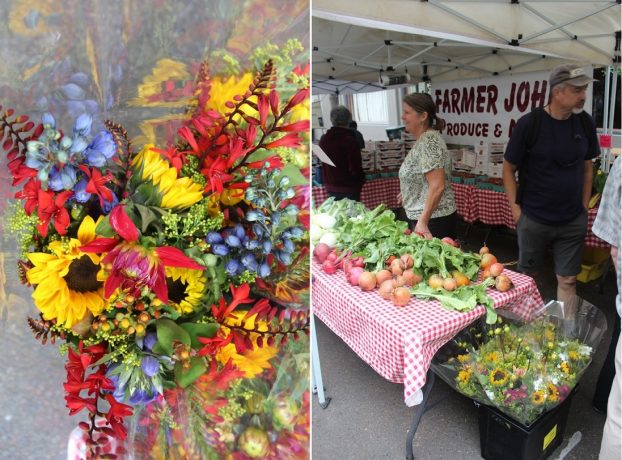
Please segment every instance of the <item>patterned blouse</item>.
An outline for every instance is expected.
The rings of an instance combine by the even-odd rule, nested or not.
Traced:
[[[451,160],[447,151],[447,147],[439,131],[433,130],[428,130],[421,135],[407,155],[399,170],[400,189],[402,196],[403,204],[407,217],[412,220],[418,220],[423,211],[429,187],[424,174],[434,169],[445,168],[445,189],[437,207],[432,213],[431,218],[443,217],[451,214],[456,211],[454,196],[451,187]]]

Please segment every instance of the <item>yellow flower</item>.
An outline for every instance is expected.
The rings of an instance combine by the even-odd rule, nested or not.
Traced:
[[[544,403],[546,399],[546,396],[543,391],[539,390],[533,393],[532,398],[531,397],[532,401],[535,405],[540,405]]]
[[[173,267],[167,266],[165,269],[169,300],[169,304],[177,311],[182,314],[192,313],[201,305],[202,295],[205,289],[205,278],[202,271],[190,269]]]
[[[494,363],[498,362],[499,358],[499,353],[495,351],[488,353],[485,358],[485,360]]]
[[[35,37],[48,34],[51,30],[48,24],[48,18],[63,6],[52,0],[22,0],[17,2],[9,14],[9,19],[8,24],[11,31],[16,34],[28,37]]]
[[[56,241],[49,244],[50,253],[32,253],[27,256],[34,266],[26,274],[28,282],[36,286],[33,296],[35,304],[46,320],[56,319],[57,323],[70,328],[81,321],[90,312],[97,315],[105,308],[103,284],[98,278],[100,258],[96,254],[80,252],[80,247],[92,241],[95,237],[95,230],[96,224],[91,217],[87,216],[80,225],[78,232],[77,239],[73,238]]]
[[[505,370],[498,368],[496,368],[490,375],[490,381],[492,385],[497,386],[501,386],[508,382],[509,376],[509,375]]]
[[[463,355],[458,355],[457,358],[460,363],[463,363],[468,362],[471,360],[471,356],[469,354],[465,354]]]
[[[562,361],[560,365],[560,368],[565,374],[569,374],[570,372],[570,368],[567,362],[566,361]]]
[[[129,106],[156,107],[186,107],[192,96],[192,87],[194,86],[193,77],[188,71],[184,63],[170,59],[165,58],[157,61],[151,73],[143,78],[137,89],[138,96],[129,102]],[[170,94],[165,98],[166,90],[165,85],[170,82],[175,83],[174,85],[177,90],[177,94]],[[180,86],[187,87],[186,91],[180,90]]]
[[[471,369],[465,369],[460,371],[458,375],[458,379],[460,383],[464,384],[468,383],[469,380],[471,376]]]
[[[554,402],[555,400],[556,402],[559,398],[559,393],[557,387],[553,384],[548,382],[547,387],[548,395],[548,399]]]
[[[569,359],[572,361],[576,361],[580,358],[578,353],[576,351],[572,350],[568,352]]]
[[[252,351],[247,351],[242,354],[238,354],[234,344],[230,344],[220,349],[216,356],[219,361],[224,364],[230,359],[236,367],[244,372],[246,378],[251,378],[261,374],[264,370],[272,367],[270,360],[274,358],[278,352],[277,346],[268,346],[265,342],[262,348],[255,346]],[[229,328],[225,325],[234,326],[241,326],[249,330],[255,329],[261,332],[267,331],[267,322],[261,321],[255,325],[256,315],[251,316],[242,325],[242,320],[247,311],[235,311],[225,322],[221,329],[225,334],[229,334]],[[258,334],[252,333],[250,338],[254,342]]]
[[[133,159],[132,163],[135,173],[139,173],[142,180],[151,182],[162,196],[160,206],[167,209],[185,209],[200,201],[203,197],[203,185],[195,183],[188,177],[178,178],[178,171],[173,167],[155,150],[153,145],[147,144],[143,148],[139,154]]]
[[[249,72],[240,77],[232,76],[227,79],[217,77],[210,79],[210,96],[204,108],[205,111],[212,110],[224,115],[227,112],[233,111],[225,105],[228,102],[233,102],[234,96],[243,95],[248,91],[250,85],[253,81],[254,75]],[[250,106],[245,104],[241,109],[247,115],[257,118],[258,112]],[[257,105],[257,97],[254,96],[248,99]],[[240,115],[236,115],[233,120],[240,121]]]

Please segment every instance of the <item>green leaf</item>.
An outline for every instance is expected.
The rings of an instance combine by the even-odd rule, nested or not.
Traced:
[[[190,345],[191,342],[189,334],[172,320],[163,318],[156,321],[156,329],[158,342],[165,354],[171,356],[174,352],[174,342],[180,342],[186,345]]]
[[[141,232],[144,233],[147,231],[149,225],[153,222],[158,218],[151,208],[142,205],[135,202],[134,206],[138,212],[141,220]]]
[[[141,204],[147,206],[160,206],[162,198],[162,194],[158,190],[156,186],[150,182],[142,182],[136,189],[132,195],[132,201],[137,204]]]
[[[104,219],[102,219],[96,227],[96,231],[97,235],[104,237],[110,238],[115,237],[116,233],[112,227],[111,227],[109,219],[109,215],[106,215]]]
[[[218,330],[220,326],[218,323],[184,323],[179,326],[182,328],[188,333],[191,339],[191,346],[196,349],[200,348],[204,345],[196,339],[198,337],[208,337],[210,338],[214,336]]]
[[[308,184],[308,180],[303,176],[298,168],[292,164],[288,163],[282,168],[281,172],[276,179],[277,182],[280,178],[280,177],[285,176],[289,177],[290,181],[289,186],[304,185]]]
[[[188,369],[184,369],[181,362],[176,363],[174,371],[176,382],[183,388],[187,387],[203,374],[207,369],[203,358],[199,357],[193,357],[190,361],[190,366]]]

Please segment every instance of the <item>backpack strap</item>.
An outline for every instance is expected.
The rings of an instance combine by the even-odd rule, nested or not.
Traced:
[[[515,203],[520,204],[522,200],[522,196],[524,192],[528,160],[533,148],[537,141],[539,134],[542,117],[543,107],[537,107],[531,111],[529,122],[527,126],[525,137],[525,155],[521,166],[518,171],[518,186]]]

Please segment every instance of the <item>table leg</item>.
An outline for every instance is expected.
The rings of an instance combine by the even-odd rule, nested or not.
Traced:
[[[331,399],[325,397],[320,360],[315,327],[314,315],[311,315],[311,354],[312,368],[311,372],[312,378],[312,393],[318,395],[318,402],[323,409],[327,408]]]
[[[426,405],[428,401],[435,379],[435,375],[431,369],[427,372],[427,378],[423,393],[423,398],[417,409],[410,429],[407,436],[406,445],[406,460],[414,460],[413,440],[422,417],[426,409]]]

